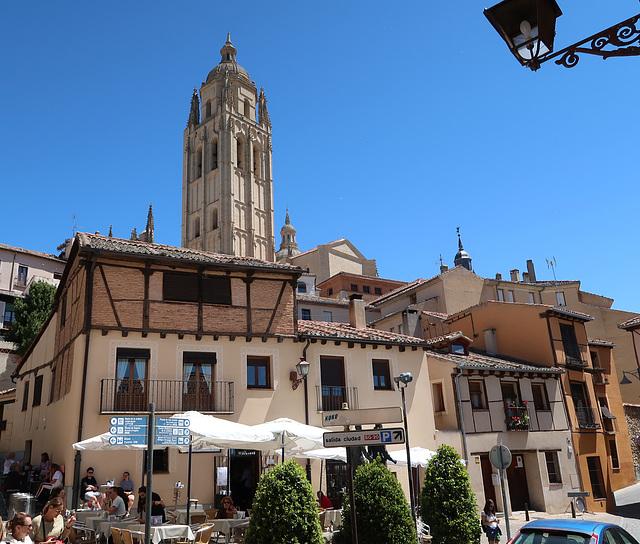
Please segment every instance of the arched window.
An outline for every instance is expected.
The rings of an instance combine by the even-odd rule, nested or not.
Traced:
[[[211,170],[214,170],[218,168],[218,143],[217,139],[214,139],[211,143]]]
[[[218,209],[216,208],[215,207],[212,211],[212,229],[217,229],[218,227]]]
[[[198,217],[196,217],[194,221],[194,238],[198,238],[200,235],[200,218]]]
[[[237,141],[237,168],[242,170],[243,166],[243,143],[239,138]]]
[[[211,102],[209,99],[206,103],[205,108],[205,118],[209,118],[210,117],[212,112],[211,109]]]
[[[244,102],[244,116],[248,118],[250,118],[250,104],[248,99],[245,99]]]
[[[198,148],[196,155],[196,179],[202,176],[202,148]]]
[[[260,161],[259,151],[257,147],[254,147],[253,152],[253,171],[256,176],[260,176],[260,165],[259,161]]]
[[[306,283],[302,282],[298,282],[297,289],[298,293],[306,293],[307,291],[307,287]]]

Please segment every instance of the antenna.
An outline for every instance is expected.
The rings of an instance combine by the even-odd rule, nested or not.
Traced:
[[[557,266],[557,262],[554,256],[552,259],[546,259],[546,260],[548,267],[552,269],[552,271],[554,279],[554,283],[556,290],[556,301],[558,304],[559,296],[559,291],[557,279],[555,271],[555,267]]]
[[[77,231],[76,216],[74,213],[73,217],[73,221],[72,232],[74,238]]]

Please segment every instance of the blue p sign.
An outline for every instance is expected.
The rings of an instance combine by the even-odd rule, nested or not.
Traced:
[[[381,431],[380,434],[380,439],[382,443],[390,443],[392,442],[392,438],[391,433],[390,431]]]

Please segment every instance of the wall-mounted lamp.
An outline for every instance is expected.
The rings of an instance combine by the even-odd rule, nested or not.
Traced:
[[[620,380],[620,384],[627,384],[632,383],[632,379],[631,381],[626,375],[630,375],[639,380],[640,380],[640,369],[636,369],[635,371],[623,371],[623,377],[621,381]]]
[[[305,380],[307,376],[309,371],[310,363],[309,363],[301,357],[299,362],[296,365],[296,372],[290,372],[290,378],[292,382],[292,389],[296,390],[301,383]],[[297,378],[299,374],[300,378]]]

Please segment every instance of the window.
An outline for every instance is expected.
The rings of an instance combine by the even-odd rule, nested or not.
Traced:
[[[307,287],[306,283],[302,282],[298,282],[297,287],[297,288],[298,293],[306,293],[307,291]]]
[[[29,382],[28,379],[25,383],[23,395],[22,410],[22,411],[26,411],[28,406],[29,388]]]
[[[196,238],[200,237],[200,218],[198,217],[197,216],[194,220],[194,237]]]
[[[564,351],[567,364],[574,363],[582,364],[581,354],[576,335],[575,330],[572,324],[560,323],[560,329]]]
[[[250,104],[248,99],[245,99],[244,102],[244,116],[248,118],[250,117]]]
[[[379,295],[383,294],[382,293],[382,289],[378,287],[374,287],[374,294]]]
[[[203,412],[215,410],[214,399],[213,369],[216,362],[216,352],[183,352],[183,410],[194,410]]]
[[[40,406],[41,402],[42,391],[43,381],[43,375],[39,375],[35,377],[34,388],[34,393],[33,397],[32,406]]]
[[[606,495],[604,488],[601,466],[600,462],[600,458],[596,456],[587,457],[587,462],[592,491],[592,495],[593,499],[605,499]]]
[[[412,305],[417,303],[417,295],[414,293],[413,293],[409,295],[409,304],[411,304]]]
[[[351,284],[350,286],[350,290],[356,292],[358,291],[358,285],[356,284]]]
[[[147,368],[150,357],[150,349],[124,348],[117,348],[116,359],[115,407],[117,411],[146,411],[148,406],[147,397]]]
[[[13,304],[9,303],[7,303],[4,312],[4,317],[3,321],[5,327],[8,327],[14,320],[15,319],[14,308]]]
[[[236,148],[237,156],[237,167],[238,169],[242,169],[243,165],[243,146],[241,140],[237,140],[237,150]]]
[[[461,355],[465,355],[466,354],[465,347],[464,345],[458,344],[451,344],[450,348],[452,353]]]
[[[515,302],[514,291],[512,290],[508,290],[508,301],[511,302]]]
[[[198,178],[202,176],[202,148],[198,148],[196,155],[196,178]]]
[[[374,390],[392,390],[389,367],[389,361],[381,359],[373,359],[372,363]]]
[[[301,319],[304,320],[311,320],[311,310],[306,308],[302,308],[301,311]]]
[[[556,293],[557,303],[559,307],[562,307],[566,305],[565,300],[564,293],[559,291],[559,292]]]
[[[216,304],[231,304],[231,295],[230,278],[222,276],[200,276],[184,274],[163,273],[163,296],[165,301],[198,302],[198,283],[201,278],[202,284],[202,302]]]
[[[333,294],[333,288],[329,288],[327,292],[327,295],[330,296]]]
[[[595,351],[590,351],[590,356],[593,368],[598,368],[600,367],[598,353]]]
[[[332,322],[332,312],[330,311],[323,311],[323,321],[328,322]]]
[[[557,452],[549,452],[545,452],[545,458],[548,476],[549,482],[551,484],[562,484],[561,473],[559,467],[558,457]]]
[[[595,423],[592,409],[589,402],[587,393],[584,382],[571,382],[570,385],[571,396],[573,401],[579,428],[593,429],[599,427],[599,425]]]
[[[213,229],[217,229],[218,227],[218,212],[217,208],[213,208],[211,216],[212,221],[211,222],[211,228]]]
[[[61,327],[65,325],[66,321],[67,305],[67,297],[66,292],[62,299],[60,311],[60,321]]]
[[[370,287],[368,286],[363,286],[362,288],[362,292],[365,293],[370,293]]]
[[[500,301],[504,301],[504,290],[502,289],[497,289],[497,300]]]
[[[432,392],[434,408],[434,412],[444,412],[445,410],[443,383],[432,383]]]
[[[469,391],[471,403],[474,410],[487,410],[486,396],[484,388],[484,382],[477,380],[469,380]]]
[[[51,379],[49,395],[49,404],[53,402],[54,398],[55,389],[56,381],[56,368],[52,366],[51,375]]]
[[[56,272],[53,273],[53,278],[56,279],[61,280],[62,278],[62,273]]]
[[[217,140],[213,140],[211,144],[211,170],[214,170],[218,168],[218,144]]]
[[[153,449],[153,473],[169,473],[169,448],[165,448],[163,449]]]
[[[611,464],[613,469],[620,469],[620,465],[619,460],[616,443],[615,439],[611,439],[609,442],[609,446],[611,459]]]
[[[27,282],[28,271],[28,267],[26,266],[19,265],[18,270],[18,275],[16,283],[19,285],[25,286]]]
[[[270,358],[261,356],[247,356],[247,388],[270,388]]]
[[[535,293],[531,292],[529,292],[529,301],[531,304],[535,304]]]
[[[260,171],[259,167],[260,165],[259,152],[258,148],[254,148],[253,153],[253,170],[255,175],[258,176],[260,175]]]
[[[549,402],[546,388],[544,383],[531,383],[532,389],[534,405],[535,409],[541,411],[546,411],[550,410]]]
[[[205,105],[205,118],[209,118],[211,116],[212,110],[211,106],[211,102],[212,101],[208,100]]]

